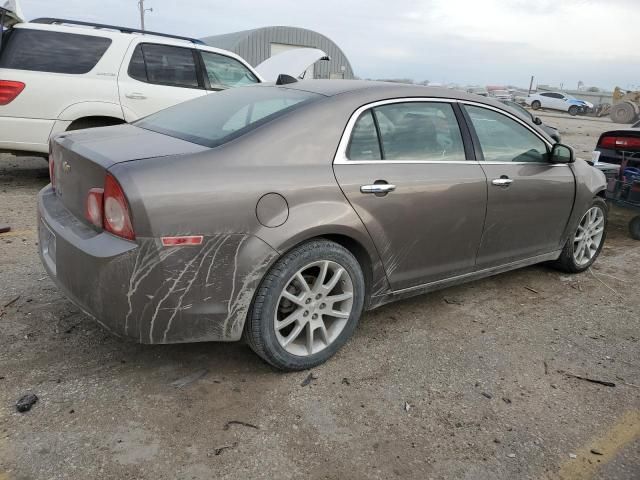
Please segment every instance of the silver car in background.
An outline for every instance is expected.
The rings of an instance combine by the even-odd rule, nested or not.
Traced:
[[[363,311],[403,298],[541,262],[575,273],[587,269],[597,258],[605,239],[607,216],[604,175],[575,157],[570,147],[554,143],[546,133],[499,102],[451,90],[359,81],[308,81],[287,84],[241,87],[180,104],[131,124],[63,134],[51,141],[51,184],[39,192],[39,250],[46,270],[71,300],[110,330],[143,343],[247,340],[253,351],[281,370],[307,369],[326,361],[350,338]]]

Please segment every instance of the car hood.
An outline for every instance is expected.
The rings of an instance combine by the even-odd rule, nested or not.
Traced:
[[[8,28],[18,23],[24,22],[24,17],[18,0],[0,0],[0,15],[4,14],[3,21],[1,27]]]
[[[299,79],[307,69],[316,62],[320,60],[324,60],[329,61],[330,59],[325,52],[319,49],[311,48],[297,48],[274,55],[258,65],[255,69],[264,80],[266,82],[275,82],[280,74],[285,74]]]

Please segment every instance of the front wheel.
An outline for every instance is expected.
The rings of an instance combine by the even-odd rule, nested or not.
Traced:
[[[325,362],[345,344],[355,329],[363,308],[365,292],[364,277],[358,261],[347,249],[333,242],[322,239],[310,241],[295,248],[278,261],[266,275],[257,292],[245,326],[244,334],[248,344],[259,356],[277,368],[288,371],[309,369]]]
[[[576,116],[579,111],[579,109],[577,106],[573,105],[569,107],[568,112],[571,116]]]
[[[533,110],[539,110],[541,107],[541,102],[537,100],[536,100],[532,102],[531,106]]]
[[[553,265],[563,271],[570,273],[579,273],[585,271],[593,264],[600,253],[604,244],[608,219],[608,208],[606,202],[598,196],[583,215],[575,231],[567,241],[559,258]]]

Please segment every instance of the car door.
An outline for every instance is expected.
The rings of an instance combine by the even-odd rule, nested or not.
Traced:
[[[486,206],[486,178],[482,169],[472,158],[472,148],[467,130],[461,131],[458,119],[462,117],[458,106],[443,100],[397,99],[362,107],[350,119],[339,147],[334,166],[336,177],[344,193],[362,220],[377,247],[392,289],[399,290],[469,272],[475,268],[476,254],[481,238]]]
[[[128,61],[123,62],[118,78],[120,100],[127,121],[131,121],[168,107],[206,94],[203,77],[198,65],[199,61],[196,51],[191,48],[171,45],[148,43],[132,44],[127,57]]]
[[[549,162],[550,143],[514,115],[491,107],[467,104],[463,107],[467,112],[478,150],[477,155],[487,178],[488,197],[486,221],[477,260],[478,268],[485,268],[504,264],[556,251],[562,248],[561,239],[572,210],[575,191],[575,180],[571,168],[565,164],[553,164]]]

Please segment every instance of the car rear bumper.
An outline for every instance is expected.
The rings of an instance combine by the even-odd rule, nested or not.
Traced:
[[[258,237],[241,234],[208,235],[201,246],[162,247],[158,239],[140,238],[135,242],[124,240],[105,232],[99,233],[76,218],[65,208],[49,185],[39,193],[38,206],[39,253],[44,266],[50,276],[68,298],[86,313],[115,334],[132,338],[141,343],[173,343],[203,341],[234,341],[241,337],[244,321],[255,291],[263,275],[278,254]]]
[[[27,152],[48,153],[48,141],[56,120],[36,119],[0,116],[0,150],[22,152]]]

